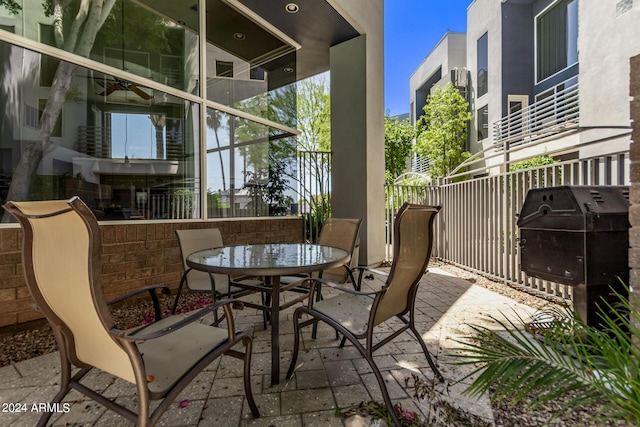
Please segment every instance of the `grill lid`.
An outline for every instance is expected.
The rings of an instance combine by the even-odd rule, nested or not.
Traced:
[[[625,186],[561,186],[529,190],[517,222],[518,227],[523,228],[581,230],[625,230],[629,228],[628,216],[629,202],[629,187]]]

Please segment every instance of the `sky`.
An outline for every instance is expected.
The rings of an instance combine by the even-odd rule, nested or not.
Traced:
[[[385,112],[392,116],[409,112],[409,78],[448,30],[459,32],[466,32],[466,10],[473,0],[384,0],[384,30],[385,34],[384,55]]]

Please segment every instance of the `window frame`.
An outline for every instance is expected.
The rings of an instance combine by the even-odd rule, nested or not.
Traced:
[[[579,0],[559,0],[555,0],[537,14],[534,17],[534,22],[533,26],[534,30],[534,80],[536,85],[540,84],[548,80],[553,78],[579,63],[578,39],[576,36],[576,60],[569,64],[568,51],[566,65],[561,69],[541,79],[540,79],[538,67],[539,61],[538,25],[540,18],[550,12],[553,8],[558,7],[564,2],[566,8],[571,2],[575,1],[576,5],[576,33],[578,32],[579,22],[578,23],[579,9]],[[567,31],[567,27],[565,25],[565,32]]]
[[[489,92],[489,62],[488,55],[488,30],[481,37],[477,39],[476,50],[476,83],[477,97],[479,98],[483,96]],[[481,59],[480,54],[481,40],[484,46],[483,61],[486,65],[485,72],[484,85],[481,87],[485,90],[481,93],[480,79],[480,75]]]

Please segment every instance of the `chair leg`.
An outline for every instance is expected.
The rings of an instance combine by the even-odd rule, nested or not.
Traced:
[[[294,344],[292,352],[292,356],[290,364],[286,375],[286,379],[290,379],[293,374],[296,364],[298,355],[300,340],[300,333],[301,333],[299,324],[300,316],[300,312],[296,310],[293,317],[294,331]]]
[[[244,364],[244,373],[243,371],[244,383],[245,395],[251,411],[255,418],[261,417],[259,411],[254,399],[251,386],[251,375],[250,369],[251,365],[252,345],[252,340],[248,337],[243,338],[243,343],[245,347]]]
[[[401,427],[401,423],[398,417],[392,402],[391,402],[386,385],[381,373],[377,367],[374,361],[363,354],[363,355],[369,364],[378,382],[380,389],[385,405],[395,427]]]
[[[316,287],[316,302],[318,302],[322,300],[321,287],[322,285],[319,281]],[[312,327],[312,339],[316,340],[317,336],[317,333],[318,323],[314,323]],[[338,339],[338,335],[336,330],[336,339]]]
[[[443,376],[435,364],[426,346],[426,344],[417,330],[413,324],[409,324],[410,329],[420,344],[428,362],[430,367],[440,382],[444,382],[444,378]]]
[[[395,411],[395,409],[389,395],[383,376],[375,363],[371,354],[371,358],[363,346],[354,336],[344,333],[343,337],[343,341],[348,339],[366,360],[370,366],[378,382],[383,399],[388,412],[392,420],[394,426],[400,427],[401,423]]]
[[[68,394],[71,389],[70,385],[71,375],[71,366],[69,362],[61,358],[61,377],[60,390],[54,397],[50,402],[52,407],[57,403],[60,403],[64,397]],[[45,427],[53,414],[53,412],[44,412],[39,421],[36,427]]]
[[[187,273],[191,270],[188,270],[183,273],[176,295],[176,298],[173,305],[171,312],[171,314],[175,314],[179,300],[182,289],[186,280]]]

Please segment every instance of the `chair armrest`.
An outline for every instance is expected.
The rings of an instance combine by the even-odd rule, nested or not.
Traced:
[[[231,309],[231,304],[237,301],[233,299],[227,298],[218,300],[172,324],[164,328],[148,333],[144,333],[145,329],[153,325],[153,323],[139,327],[131,332],[129,332],[115,328],[111,329],[110,333],[120,339],[131,341],[140,341],[157,338],[163,336],[188,325],[221,307],[223,308],[227,317],[227,326],[230,340],[235,336],[235,326],[233,320]]]
[[[115,298],[106,302],[107,305],[111,305],[122,301],[144,292],[149,292],[153,303],[154,308],[155,320],[161,320],[161,312],[160,305],[156,291],[156,289],[162,289],[161,294],[170,295],[170,290],[167,286],[152,285],[137,289],[121,296]]]

